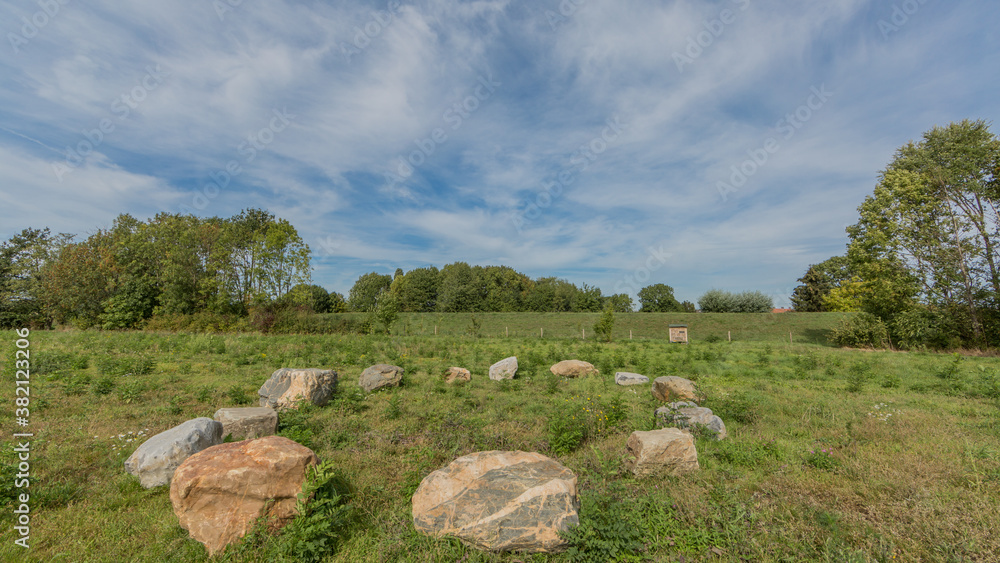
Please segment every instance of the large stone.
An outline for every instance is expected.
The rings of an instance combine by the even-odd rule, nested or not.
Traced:
[[[555,552],[564,548],[566,543],[558,534],[579,522],[576,476],[570,470],[554,460],[540,454],[515,451],[488,451],[475,453],[458,458],[446,467],[433,472],[424,479],[412,497],[412,510],[415,528],[420,532],[437,537],[452,536],[481,549],[492,551]]]
[[[616,372],[615,377],[615,383],[622,386],[641,385],[649,383],[649,377],[639,374],[627,372]]]
[[[489,379],[494,380],[513,379],[518,369],[518,362],[516,357],[512,356],[499,361],[492,365],[489,370]]]
[[[364,370],[359,379],[359,386],[367,392],[372,392],[387,387],[399,386],[402,380],[404,371],[402,367],[385,364],[376,364]]]
[[[204,544],[210,556],[242,537],[260,516],[266,516],[273,530],[286,524],[295,514],[296,495],[301,491],[308,467],[318,463],[318,458],[311,450],[284,437],[269,436],[260,439],[222,444],[207,449],[187,459],[177,470],[170,489],[170,499],[181,526],[190,532],[191,537]]]
[[[269,407],[275,409],[296,408],[299,402],[308,401],[318,406],[323,406],[328,402],[336,388],[338,381],[338,375],[336,371],[313,368],[309,369],[300,369],[282,368],[275,371],[261,387],[258,392],[260,399],[258,404],[262,407]]]
[[[692,472],[700,469],[694,439],[690,432],[674,428],[650,431],[636,431],[631,434],[626,445],[628,455],[624,466],[636,476],[665,475],[676,475]]]
[[[572,378],[584,377],[591,375],[596,375],[600,372],[593,365],[587,362],[579,360],[565,360],[557,363],[550,367],[550,371],[555,375]]]
[[[658,377],[653,381],[652,390],[653,396],[660,401],[667,402],[679,400],[684,401],[698,401],[697,391],[693,382],[683,378],[675,376]]]
[[[450,367],[445,373],[443,377],[447,383],[452,383],[456,381],[462,381],[466,382],[471,381],[471,372],[465,368],[457,367]]]
[[[223,436],[231,435],[234,441],[257,438],[274,435],[277,428],[278,419],[276,411],[269,407],[252,407],[248,408],[227,408],[219,409],[212,417],[223,425]]]
[[[177,468],[190,456],[210,447],[223,443],[223,424],[205,417],[187,421],[170,429],[153,436],[137,448],[135,452],[125,461],[124,465],[127,472],[138,477],[143,487],[150,488],[169,484]]]
[[[684,429],[693,429],[698,426],[706,428],[714,434],[717,440],[721,440],[727,436],[727,431],[724,422],[707,407],[700,407],[692,402],[674,402],[666,406],[657,408],[654,413],[657,420],[664,426],[674,426]]]

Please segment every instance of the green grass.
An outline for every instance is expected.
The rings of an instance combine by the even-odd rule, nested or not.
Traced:
[[[480,315],[484,332],[510,320],[510,338],[476,338],[461,334],[467,315],[447,316],[435,338],[431,324],[416,332],[414,321],[437,319],[436,315],[410,316],[412,336],[372,337],[348,335],[231,335],[71,332],[32,332],[33,381],[31,390],[32,472],[32,550],[15,547],[8,497],[0,514],[0,561],[206,561],[203,548],[178,526],[165,488],[143,490],[121,465],[144,437],[246,400],[279,367],[332,367],[342,376],[337,396],[328,406],[282,417],[280,433],[304,441],[351,482],[355,520],[330,561],[564,562],[569,555],[483,554],[454,540],[437,540],[414,532],[409,498],[423,477],[461,455],[492,449],[537,451],[555,457],[577,473],[589,538],[616,528],[602,514],[620,515],[642,531],[642,551],[622,558],[633,561],[970,561],[989,561],[1000,549],[1000,362],[997,358],[843,350],[797,341],[796,333],[819,329],[807,316],[637,315],[625,316],[653,330],[656,321],[689,323],[694,343],[686,346],[666,344],[660,333],[612,342],[550,337],[549,332],[573,329],[575,314],[546,326],[546,338],[514,336],[543,316]],[[652,430],[655,402],[647,386],[627,388],[613,385],[613,371],[685,376],[694,380],[707,397],[705,403],[725,420],[730,437],[720,442],[698,439],[700,472],[679,477],[637,480],[623,471],[624,442],[633,430]],[[363,368],[382,361],[405,367],[404,386],[365,396],[356,384]],[[586,359],[602,369],[600,376],[577,380],[553,379],[547,368],[561,359]],[[4,332],[0,348],[4,393],[13,398],[13,332]],[[495,382],[485,377],[490,363],[517,354],[521,370],[513,381]],[[566,426],[550,422],[566,416],[580,424],[584,438],[551,443]],[[472,382],[446,385],[440,375],[452,365],[471,369]],[[704,342],[701,334],[734,330],[734,342]],[[9,438],[4,438],[1,468],[5,484],[12,459]],[[252,561],[261,554],[251,550],[231,561]],[[777,337],[791,327],[796,344]]]

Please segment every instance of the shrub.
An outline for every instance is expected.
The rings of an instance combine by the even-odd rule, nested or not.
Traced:
[[[769,313],[773,308],[773,299],[759,291],[746,291],[736,294],[716,289],[711,289],[702,296],[698,302],[702,312],[729,313]]]
[[[129,374],[134,375],[146,375],[151,374],[155,366],[154,359],[143,356],[102,356],[97,361],[97,369],[100,374],[108,376],[121,376]]]
[[[278,545],[275,550],[278,555],[289,558],[294,561],[315,562],[321,561],[335,551],[339,543],[346,537],[353,518],[353,508],[349,503],[353,493],[348,482],[335,471],[333,462],[328,461],[316,466],[312,466],[301,493],[297,496],[296,515],[292,521],[282,529]]]
[[[730,312],[734,307],[734,296],[728,292],[716,289],[711,289],[699,298],[698,304],[702,312]]]
[[[733,420],[742,424],[747,425],[752,424],[760,420],[761,397],[743,392],[734,392],[730,396],[715,400],[710,403],[710,407],[716,415],[725,420]]]
[[[847,390],[854,393],[861,392],[866,384],[873,376],[873,370],[871,365],[866,362],[860,361],[855,363],[849,368],[847,380],[848,384]]]
[[[577,420],[574,411],[567,409],[553,417],[549,420],[548,437],[550,450],[556,455],[566,455],[576,450],[584,440],[585,434],[582,420]]]
[[[598,339],[609,343],[612,339],[612,333],[615,322],[614,312],[611,306],[604,308],[604,311],[598,321],[594,324],[593,328],[594,332]]]
[[[832,330],[831,338],[838,346],[853,347],[887,348],[889,344],[889,337],[887,327],[881,319],[867,312],[862,312],[841,321],[840,325]]]
[[[123,403],[128,404],[134,403],[142,401],[144,392],[146,391],[146,387],[144,383],[138,380],[129,380],[118,387],[117,393],[119,398]]]
[[[93,383],[91,387],[92,392],[96,395],[108,395],[115,389],[115,379],[109,376],[105,376]]]
[[[916,308],[901,313],[894,318],[892,325],[892,333],[899,346],[906,349],[930,348],[941,349],[948,347],[953,334],[956,332],[953,322],[945,315],[941,313],[921,308]]]
[[[570,545],[566,553],[569,560],[579,563],[605,563],[609,561],[618,561],[646,550],[643,541],[645,532],[636,518],[636,510],[628,503],[620,501],[611,494],[599,492],[581,494],[580,524],[561,534]]]
[[[253,403],[254,399],[247,391],[246,388],[234,383],[226,392],[226,394],[233,403],[237,405],[248,405]]]

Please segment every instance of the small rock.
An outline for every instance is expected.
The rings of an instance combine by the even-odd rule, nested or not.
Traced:
[[[268,407],[279,410],[285,408],[296,408],[299,402],[305,400],[321,407],[328,402],[337,386],[338,380],[337,372],[331,370],[315,369],[301,369],[281,368],[272,373],[270,377],[261,387],[258,392],[260,399],[258,404],[262,407]]]
[[[675,402],[663,407],[657,408],[654,413],[655,417],[662,425],[673,426],[684,429],[692,429],[697,426],[706,428],[715,434],[717,440],[723,439],[728,435],[724,422],[707,407],[700,407],[692,402]]]
[[[587,362],[579,360],[564,360],[550,367],[550,371],[555,375],[572,378],[583,377],[591,375],[596,375],[600,372],[593,365]]]
[[[453,536],[482,550],[548,553],[562,550],[567,542],[557,534],[578,523],[577,477],[570,470],[556,461],[540,454],[515,451],[490,451],[475,453],[458,458],[447,466],[431,473],[422,481],[412,498],[412,511],[415,529],[423,533],[436,537]]]
[[[697,391],[693,382],[683,378],[674,376],[658,377],[653,382],[652,389],[652,393],[655,398],[663,402],[678,400],[687,401],[685,400],[698,401]]]
[[[622,386],[641,385],[649,383],[649,377],[639,374],[627,372],[616,372],[615,377],[615,383]]]
[[[141,485],[146,489],[169,484],[178,466],[190,456],[212,446],[222,443],[224,437],[222,424],[211,419],[203,417],[187,421],[170,429],[153,436],[141,445],[124,463],[127,472],[138,477]]]
[[[673,427],[660,430],[632,432],[628,440],[626,446],[629,455],[624,466],[636,476],[665,475],[677,475],[695,471],[700,468],[693,436],[688,432]]]
[[[359,386],[367,392],[372,392],[387,387],[400,385],[404,371],[402,367],[386,364],[376,364],[364,370],[359,379]]]
[[[466,382],[471,381],[471,373],[469,370],[459,367],[450,367],[444,375],[444,378],[447,383],[452,383],[456,381],[464,381]]]
[[[275,434],[278,421],[277,412],[269,407],[251,407],[247,408],[227,408],[219,409],[212,417],[223,425],[223,436],[232,435],[233,441],[258,438]]]
[[[513,379],[517,371],[518,367],[517,358],[512,356],[504,359],[492,365],[489,370],[489,379],[494,380]]]
[[[282,528],[295,514],[296,495],[301,491],[308,467],[318,463],[318,459],[312,451],[284,437],[269,436],[260,439],[229,443],[214,446],[188,458],[177,470],[170,489],[170,501],[182,527],[189,531],[190,535],[205,546],[210,556],[242,537],[260,516],[266,516],[272,529]]]

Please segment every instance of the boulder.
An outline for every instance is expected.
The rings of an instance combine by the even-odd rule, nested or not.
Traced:
[[[252,407],[248,408],[227,408],[219,409],[212,418],[223,425],[223,436],[232,435],[233,441],[258,438],[275,434],[278,421],[277,412],[269,407]]]
[[[223,442],[223,425],[209,418],[203,417],[187,421],[170,429],[153,436],[141,445],[124,463],[127,472],[138,477],[143,488],[151,488],[169,484],[176,470],[188,457],[205,449]]]
[[[451,367],[444,373],[444,378],[447,383],[452,383],[456,381],[464,381],[466,382],[471,381],[471,373],[469,370],[459,367]]]
[[[515,451],[486,451],[460,457],[447,466],[431,473],[422,481],[412,498],[412,510],[415,528],[421,532],[435,537],[453,536],[470,545],[487,551],[554,552],[564,549],[566,542],[557,534],[578,523],[577,477],[570,470],[554,460],[540,454]]]
[[[626,372],[616,372],[615,377],[615,383],[622,386],[641,385],[649,383],[649,378],[646,376],[634,373]]]
[[[707,407],[700,407],[692,402],[674,402],[664,407],[660,407],[655,410],[654,414],[658,422],[665,426],[674,426],[684,429],[693,429],[696,425],[706,428],[715,434],[717,441],[728,436],[724,422]]]
[[[628,455],[625,464],[626,469],[638,477],[654,475],[676,475],[692,472],[700,469],[694,439],[690,432],[674,428],[650,431],[636,431],[631,434],[626,445]]]
[[[685,401],[698,401],[697,392],[694,383],[689,380],[675,376],[658,377],[653,381],[652,390],[653,396],[660,401],[667,402],[678,400]]]
[[[284,437],[269,436],[260,439],[221,444],[207,449],[187,459],[177,470],[170,489],[170,499],[181,526],[187,530],[193,538],[205,545],[210,556],[242,537],[260,516],[265,516],[274,530],[286,524],[295,514],[296,495],[301,491],[308,467],[318,463],[318,458],[311,450]]]
[[[513,379],[517,371],[518,367],[517,358],[512,356],[504,359],[492,365],[489,370],[489,379],[494,380]]]
[[[591,375],[597,375],[599,372],[593,365],[587,362],[579,360],[564,360],[550,367],[550,371],[555,375],[572,378],[583,377]]]
[[[259,406],[268,407],[275,409],[296,408],[299,402],[308,401],[318,406],[323,406],[328,402],[336,388],[338,381],[338,375],[336,371],[319,369],[300,369],[282,368],[275,371],[261,387],[258,392],[260,397]]]
[[[359,386],[363,388],[366,392],[372,392],[387,387],[394,387],[400,385],[404,371],[402,367],[386,364],[376,364],[364,370],[359,379]]]

